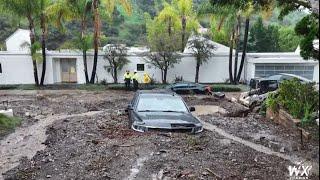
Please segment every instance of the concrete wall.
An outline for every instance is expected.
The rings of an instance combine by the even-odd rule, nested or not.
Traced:
[[[1,53],[0,56],[0,61],[2,68],[2,73],[0,73],[0,84],[34,84],[33,67],[31,58],[32,57],[27,54],[5,53]]]
[[[34,82],[32,61],[30,55],[26,53],[0,52],[0,62],[2,66],[2,72],[0,75],[0,84],[33,84]],[[312,64],[315,66],[314,73],[314,81],[319,82],[319,61],[304,61],[299,55],[292,53],[249,53],[246,60],[241,79],[248,81],[255,76],[255,63],[300,63]],[[68,58],[77,59],[76,69],[77,73],[77,83],[81,84],[85,83],[84,68],[81,52],[69,51],[62,52],[54,51],[47,51],[47,69],[46,73],[45,84],[61,83],[61,75],[60,58]],[[229,78],[228,65],[228,53],[216,53],[207,64],[200,67],[200,82],[205,83],[220,83],[224,82]],[[169,69],[168,74],[168,82],[173,82],[176,76],[182,76],[187,81],[194,81],[195,73],[195,59],[189,54],[183,54],[180,64],[176,64],[174,68]],[[161,82],[161,71],[152,66],[148,65],[145,61],[145,57],[138,55],[132,54],[127,57],[131,62],[118,72],[118,81],[123,83],[123,75],[126,69],[132,71],[136,69],[138,64],[145,64],[145,71],[149,73],[156,81]],[[97,74],[96,81],[106,80],[109,84],[113,82],[112,75],[103,67],[108,66],[108,63],[101,54],[98,59]],[[90,79],[93,63],[93,54],[88,52],[88,67],[89,77]],[[42,70],[42,64],[38,64],[39,80]],[[142,78],[143,72],[139,72],[139,73]]]

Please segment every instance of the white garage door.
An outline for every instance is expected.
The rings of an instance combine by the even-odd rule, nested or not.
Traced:
[[[313,79],[314,71],[314,65],[302,64],[256,64],[255,69],[255,77],[266,77],[277,74],[282,73],[286,73],[298,75],[306,78],[311,80]]]

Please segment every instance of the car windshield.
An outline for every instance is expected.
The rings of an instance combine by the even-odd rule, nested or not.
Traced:
[[[188,110],[184,103],[180,97],[170,96],[161,96],[149,95],[145,95],[140,98],[137,107],[137,111],[141,112],[146,111],[150,111],[173,112],[187,112]]]

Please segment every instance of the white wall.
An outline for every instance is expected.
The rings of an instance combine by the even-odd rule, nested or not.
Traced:
[[[6,45],[7,51],[15,52],[20,51],[24,51],[24,52],[28,51],[29,47],[24,43],[30,44],[30,35],[29,30],[19,29],[12,34],[12,35],[6,39]],[[24,47],[20,46],[24,44]]]
[[[7,53],[3,54],[0,54],[0,61],[2,68],[2,73],[0,73],[0,84],[34,84],[33,67],[31,58],[32,57],[27,54],[16,54]]]
[[[3,73],[0,74],[0,84],[33,84],[34,82],[32,61],[30,55],[25,53],[0,52],[0,61]],[[292,53],[249,53],[247,57],[241,79],[248,81],[255,76],[255,63],[305,63],[315,65],[314,74],[314,81],[319,82],[319,61],[304,61],[299,55]],[[63,52],[53,51],[47,51],[47,69],[46,73],[45,84],[61,83],[61,77],[60,58],[68,58],[77,59],[77,81],[79,85],[85,83],[83,60],[81,52],[73,52],[67,51]],[[200,67],[200,82],[205,83],[220,83],[224,82],[229,78],[228,65],[228,53],[216,53],[208,63]],[[169,69],[167,78],[168,82],[173,82],[176,76],[183,76],[185,81],[194,81],[195,73],[195,61],[193,56],[184,53],[180,63],[176,64],[174,68]],[[125,66],[122,70],[118,72],[118,81],[123,83],[123,75],[127,69],[128,70],[132,71],[136,69],[138,64],[145,64],[145,71],[149,73],[156,81],[161,82],[161,71],[152,66],[148,65],[145,61],[145,58],[135,54],[127,56],[131,63]],[[105,80],[109,83],[113,82],[112,75],[105,70],[104,66],[108,65],[108,64],[101,54],[98,59],[97,72],[97,79],[100,81]],[[89,52],[88,55],[88,69],[89,77],[90,79],[93,63],[93,54]],[[39,81],[42,71],[42,64],[38,64]],[[141,79],[142,79],[143,72],[139,72]],[[239,61],[238,65],[240,65],[240,57]]]

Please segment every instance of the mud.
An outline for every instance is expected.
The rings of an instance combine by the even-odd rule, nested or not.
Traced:
[[[304,149],[299,148],[299,138],[291,131],[280,127],[264,119],[256,114],[250,114],[243,106],[227,101],[204,96],[184,96],[189,106],[205,107],[209,104],[214,110],[222,108],[228,113],[222,113],[214,111],[198,113],[199,117],[205,122],[207,130],[197,135],[177,133],[165,133],[157,132],[141,134],[128,129],[127,118],[123,111],[133,94],[121,91],[91,92],[71,91],[42,91],[25,94],[21,92],[7,92],[0,96],[0,100],[9,99],[11,107],[16,108],[16,115],[24,119],[22,127],[26,130],[31,128],[51,117],[59,117],[42,128],[46,133],[46,139],[43,143],[43,148],[34,148],[39,151],[30,156],[20,153],[27,157],[20,159],[20,164],[12,169],[3,174],[5,179],[142,179],[280,179],[289,179],[288,166],[293,164],[296,159],[291,159],[294,157],[318,164],[319,156],[315,154],[319,149],[319,144],[314,139],[304,143]],[[14,147],[22,150],[31,146],[27,142],[22,146],[12,146],[4,143],[12,134],[2,138],[0,150],[7,149]],[[319,179],[318,173],[314,173],[308,179]],[[90,111],[99,111],[99,113],[82,116]],[[284,145],[285,151],[279,152]],[[30,112],[29,116],[25,115],[26,111]],[[43,130],[33,130],[38,132]]]

